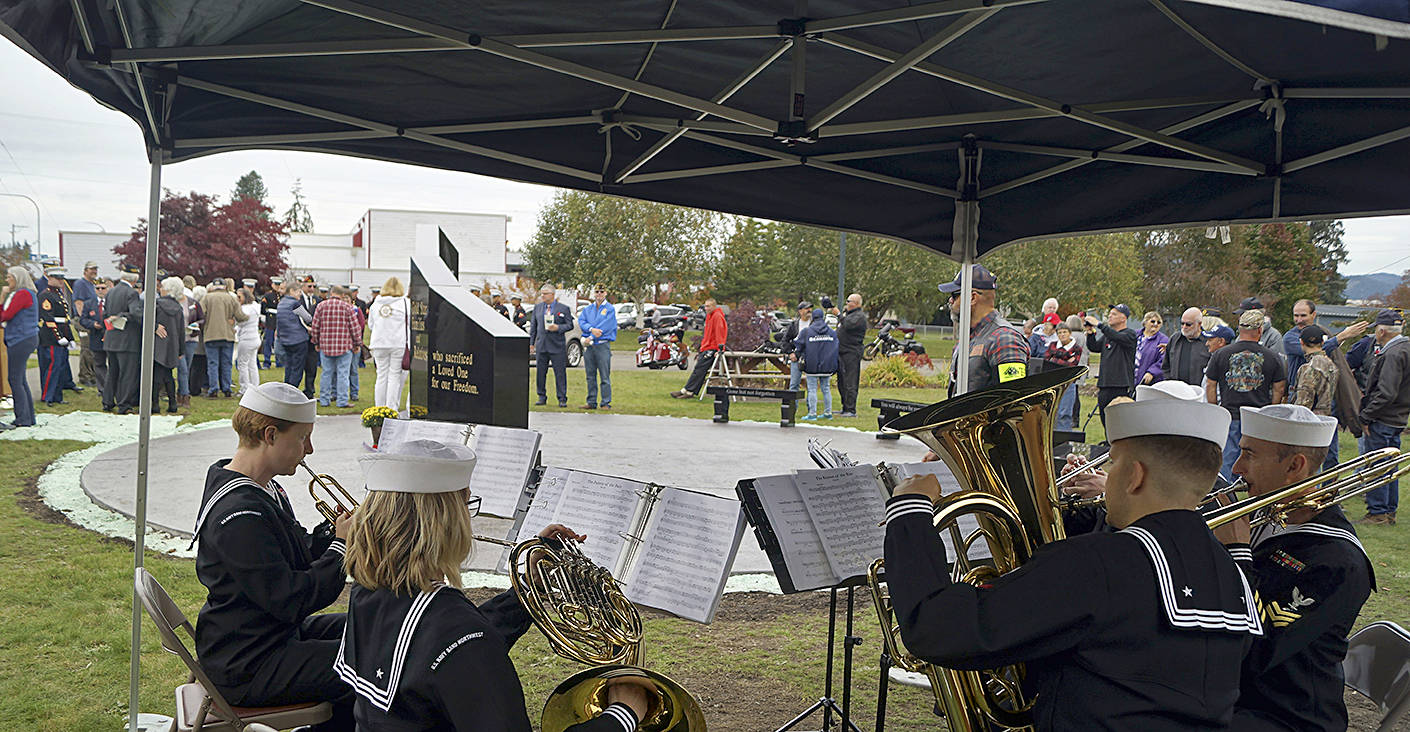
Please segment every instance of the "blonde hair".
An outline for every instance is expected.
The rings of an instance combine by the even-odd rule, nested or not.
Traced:
[[[403,283],[397,276],[392,276],[387,279],[381,289],[379,294],[388,297],[401,297],[405,295],[405,289]]]
[[[285,432],[297,423],[272,417],[238,405],[231,419],[232,427],[239,437],[239,447],[244,448],[255,448],[264,444],[264,431],[271,426],[275,427],[278,432]]]
[[[386,588],[396,593],[409,595],[432,589],[435,583],[444,581],[457,588],[462,587],[459,568],[473,546],[470,516],[466,504],[468,489],[440,493],[409,493],[371,490],[354,514],[343,565],[356,583],[370,590]]]

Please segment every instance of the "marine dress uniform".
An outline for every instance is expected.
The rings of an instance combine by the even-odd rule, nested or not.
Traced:
[[[1247,580],[1196,510],[1167,510],[1150,514],[1115,532],[1087,534],[1044,545],[1021,568],[980,587],[953,582],[945,548],[932,524],[933,506],[927,497],[904,493],[888,501],[885,547],[886,572],[896,618],[906,647],[921,659],[951,668],[981,670],[1019,662],[1026,663],[1025,691],[1035,698],[1034,723],[1038,730],[1140,730],[1144,732],[1226,729],[1239,691],[1239,664],[1251,639],[1263,631]],[[1150,435],[1191,436],[1222,446],[1229,418],[1213,405],[1170,400],[1119,405],[1111,410],[1109,433],[1113,441]]]
[[[275,480],[262,486],[244,475],[227,469],[228,458],[210,466],[192,542],[197,546],[196,576],[208,590],[208,599],[200,611],[195,631],[198,656],[211,679],[233,705],[266,706],[313,701],[331,701],[336,709],[330,729],[350,728],[352,694],[331,671],[345,619],[342,613],[314,615],[335,602],[345,586],[344,541],[336,538],[326,521],[311,534],[298,523],[284,490]],[[303,423],[315,421],[314,402],[283,382],[268,382],[244,394],[239,406],[273,417]]]
[[[1347,638],[1375,582],[1372,565],[1352,526],[1339,506],[1330,506],[1305,523],[1282,526],[1267,524],[1255,531],[1250,545],[1230,544],[1230,551],[1243,565],[1257,594],[1266,632],[1254,644],[1243,664],[1242,688],[1231,730],[1346,730],[1348,719],[1343,695],[1344,679],[1342,664],[1348,650]],[[1333,417],[1319,417],[1303,406],[1272,405],[1258,409],[1242,407],[1243,435],[1283,445],[1321,447],[1329,444],[1338,424]]]
[[[412,595],[384,587],[372,590],[355,583],[351,591],[346,626],[333,668],[356,693],[355,714],[358,732],[409,732],[413,730],[474,730],[478,732],[531,732],[521,681],[507,653],[533,622],[512,588],[477,606],[458,589],[442,583]],[[376,451],[359,457],[370,490],[435,493],[466,489],[476,458],[468,447],[416,440],[399,447],[397,452]],[[569,728],[574,732],[633,732],[639,720],[627,705],[613,702],[598,717]]]
[[[57,267],[46,269],[46,276],[50,278],[50,284],[39,297],[39,312],[38,355],[42,400],[48,404],[63,404],[63,390],[72,383],[72,379],[68,348],[74,338],[71,323],[68,302],[61,285],[54,284],[52,278],[58,278],[61,283],[65,273],[65,269]]]

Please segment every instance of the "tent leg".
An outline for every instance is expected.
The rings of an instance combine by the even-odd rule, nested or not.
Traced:
[[[150,431],[153,391],[153,362],[155,343],[155,303],[160,295],[156,275],[160,237],[161,173],[161,149],[152,149],[149,153],[151,160],[148,227],[143,278],[143,309],[139,401],[139,432],[137,464],[134,541],[134,581],[137,570],[143,568],[146,521]],[[129,732],[137,732],[139,709],[140,649],[142,607],[134,584],[130,668],[129,711]]]
[[[954,364],[956,383],[953,393],[957,396],[966,393],[969,389],[968,355],[970,350],[970,330],[972,287],[972,271],[977,249],[979,209],[979,191],[978,180],[980,153],[976,139],[971,135],[966,135],[959,151],[960,177],[957,185],[962,197],[956,202],[953,232],[953,243],[952,253],[957,250],[961,256],[961,281],[959,317],[955,325],[957,340],[955,356],[958,363]]]

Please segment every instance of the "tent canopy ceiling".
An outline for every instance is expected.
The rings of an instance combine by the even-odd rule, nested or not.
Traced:
[[[1198,223],[1401,213],[1410,209],[1410,42],[1357,30],[1182,0],[947,0],[940,2],[625,0],[613,3],[288,0],[166,1],[0,0],[0,31],[83,90],[136,120],[165,163],[241,148],[300,149],[369,157],[874,234],[914,242],[953,257],[956,201],[979,201],[977,255],[1009,242],[1058,234]],[[959,182],[964,159],[973,161],[969,186]]]

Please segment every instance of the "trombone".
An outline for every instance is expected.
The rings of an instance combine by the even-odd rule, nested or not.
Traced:
[[[317,509],[330,524],[334,524],[339,513],[345,512],[350,513],[360,505],[342,485],[330,475],[317,473],[301,459],[300,464],[311,476],[307,489],[313,498]],[[486,536],[473,535],[473,540],[509,547],[515,546],[514,542]],[[326,502],[319,492],[320,488],[327,497]]]
[[[1410,474],[1410,453],[1401,453],[1397,448],[1389,447],[1367,453],[1296,483],[1268,493],[1207,510],[1203,515],[1211,530],[1241,518],[1250,517],[1250,529],[1272,523],[1282,526],[1296,512],[1307,510],[1316,513]]]

